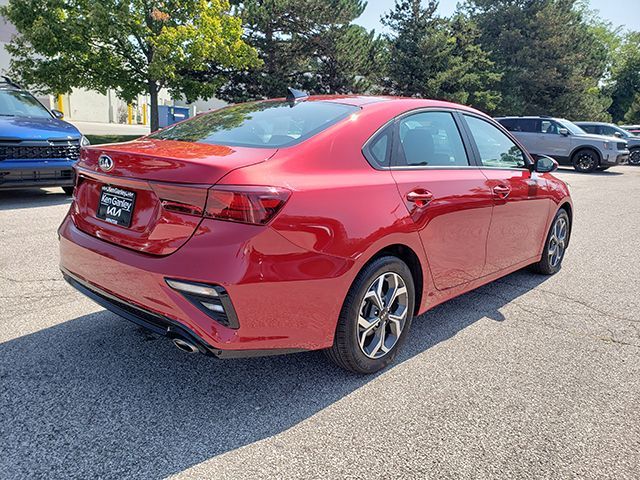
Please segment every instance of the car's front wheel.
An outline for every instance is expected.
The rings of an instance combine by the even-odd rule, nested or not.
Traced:
[[[326,351],[327,356],[340,367],[360,374],[370,374],[382,369],[393,361],[409,330],[414,312],[415,289],[412,275],[407,265],[398,258],[391,256],[384,256],[373,261],[360,272],[347,294],[337,325],[333,346]]]
[[[551,275],[556,273],[560,270],[568,244],[571,230],[570,218],[565,209],[561,209],[557,212],[547,237],[541,260],[531,266],[535,272],[547,275]]]
[[[636,166],[640,165],[640,148],[636,148],[636,149],[631,150],[629,158],[629,164],[632,165]]]
[[[599,161],[597,154],[593,151],[588,149],[582,149],[575,153],[572,159],[573,165],[576,171],[583,173],[591,173],[598,167]]]

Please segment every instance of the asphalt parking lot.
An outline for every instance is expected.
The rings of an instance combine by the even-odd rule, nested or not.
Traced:
[[[563,170],[557,175],[569,182],[576,207],[573,237],[562,271],[551,279],[522,271],[442,305],[416,320],[398,364],[374,377],[355,376],[335,368],[318,352],[281,357],[223,361],[179,352],[172,345],[101,309],[65,284],[58,270],[56,229],[70,202],[58,189],[0,192],[0,478],[219,478],[387,478],[391,477],[446,478],[639,478],[640,467],[640,168],[624,167],[586,176]]]

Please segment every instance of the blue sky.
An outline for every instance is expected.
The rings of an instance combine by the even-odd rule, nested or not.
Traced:
[[[640,0],[590,0],[591,8],[598,10],[603,18],[610,21],[616,26],[623,26],[630,30],[640,30]],[[381,32],[383,28],[379,21],[381,16],[393,7],[395,0],[368,0],[368,5],[364,14],[355,22],[369,29],[375,29]],[[441,0],[440,5],[439,12],[444,15],[449,15],[455,10],[458,0]]]

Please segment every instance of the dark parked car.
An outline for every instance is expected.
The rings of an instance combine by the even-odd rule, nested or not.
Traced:
[[[565,119],[546,117],[506,117],[496,119],[519,140],[532,155],[546,155],[554,158],[562,165],[571,165],[579,172],[588,173],[598,170],[605,170],[613,166],[627,162],[629,154],[625,140],[599,135],[589,134],[573,123]]]
[[[572,204],[566,184],[551,174],[558,164],[547,156],[534,160],[498,123],[472,108],[440,101],[351,96],[309,97],[293,92],[291,98],[236,105],[206,113],[133,142],[84,148],[77,166],[78,180],[74,201],[59,230],[62,272],[69,283],[104,307],[171,339],[179,349],[227,358],[326,349],[329,358],[344,368],[370,374],[393,362],[414,317],[454,297],[529,265],[542,274],[558,272],[571,236]]]
[[[634,134],[614,124],[601,122],[574,122],[588,133],[609,136],[614,136],[623,139],[627,142],[630,151],[629,158],[629,163],[633,165],[640,165],[640,129],[638,134]]]
[[[73,193],[74,177],[73,165],[79,159],[80,147],[89,143],[76,127],[62,120],[62,113],[55,110],[51,111],[39,102],[33,95],[5,77],[0,77],[0,189],[11,189],[37,187],[62,187],[67,194]]]

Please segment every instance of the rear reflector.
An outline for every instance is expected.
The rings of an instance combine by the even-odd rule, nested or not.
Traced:
[[[261,225],[267,224],[281,210],[292,192],[283,188],[250,186],[214,186],[209,191],[206,206],[205,216],[220,220],[252,224]]]

